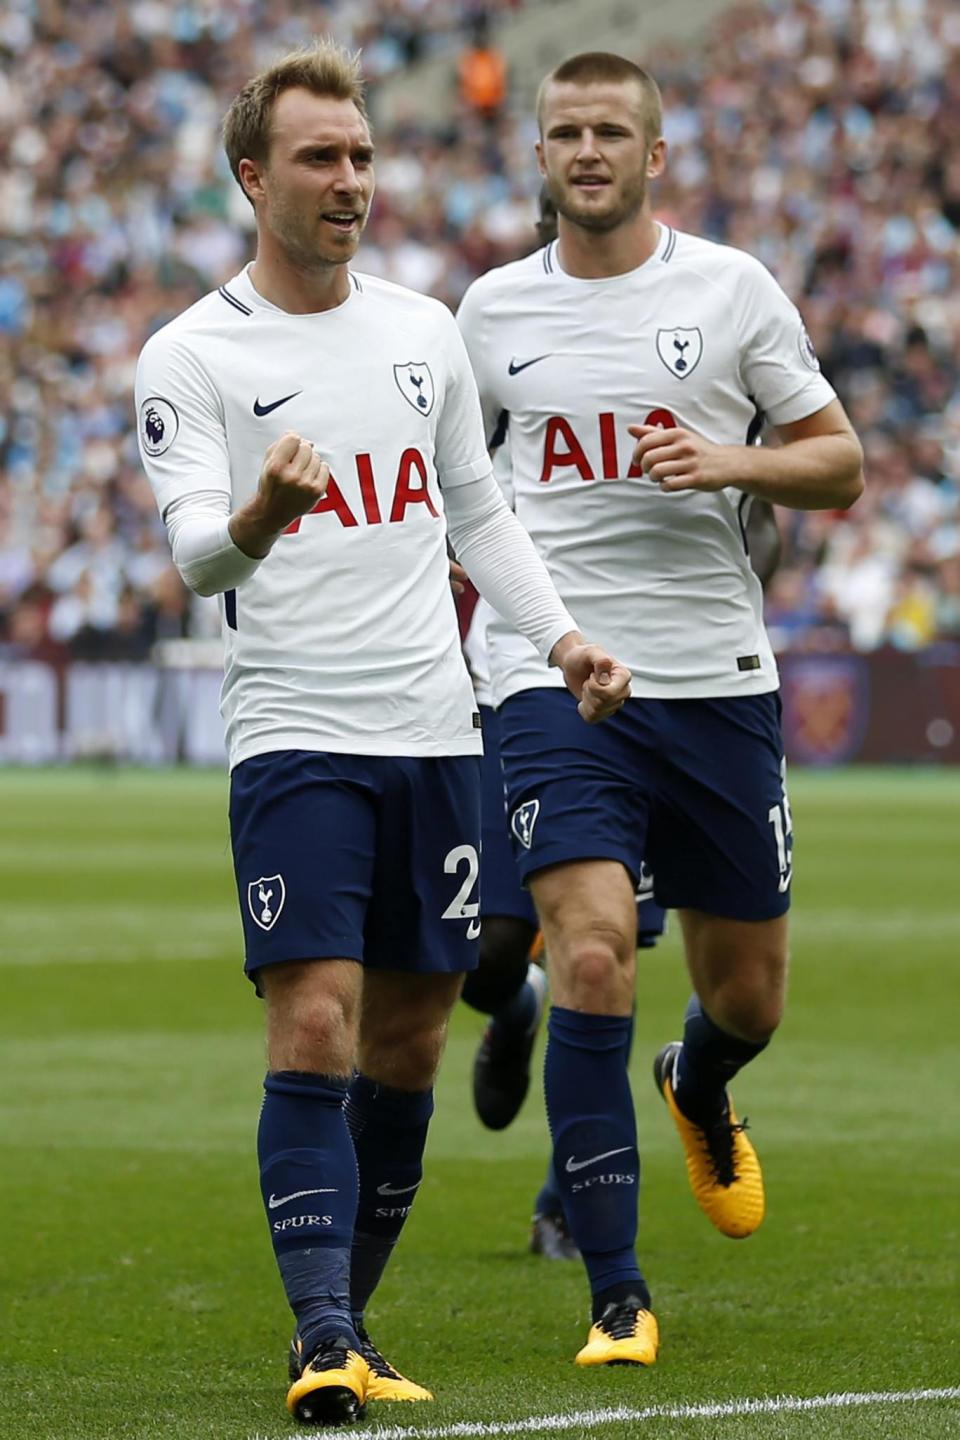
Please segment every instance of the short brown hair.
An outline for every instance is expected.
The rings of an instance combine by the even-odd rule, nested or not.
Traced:
[[[662,135],[662,105],[659,87],[651,75],[633,62],[611,52],[585,52],[566,59],[545,77],[539,88],[536,109],[537,120],[542,134],[542,121],[548,88],[555,83],[589,84],[598,82],[635,83],[642,94],[641,111],[645,138],[649,146]]]
[[[240,160],[246,158],[263,163],[269,154],[273,108],[279,95],[288,89],[302,88],[320,96],[352,101],[365,120],[367,116],[363,82],[358,53],[352,54],[330,39],[323,38],[288,54],[249,80],[232,102],[223,120],[222,131],[224,148],[234,176],[243,189],[239,171]]]

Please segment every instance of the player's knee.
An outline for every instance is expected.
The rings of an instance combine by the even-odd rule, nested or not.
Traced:
[[[271,1015],[270,1032],[270,1064],[272,1069],[300,1069],[322,1073],[342,1073],[352,1066],[355,1041],[355,1008],[350,1000],[341,994],[315,992],[308,997],[301,998],[296,1007]]]
[[[618,1012],[622,1005],[624,993],[633,991],[635,957],[632,937],[628,940],[614,927],[597,926],[581,936],[568,942],[564,962],[567,995],[574,1006],[598,1013]]]

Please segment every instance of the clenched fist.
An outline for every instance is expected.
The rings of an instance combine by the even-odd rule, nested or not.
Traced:
[[[229,524],[230,534],[237,547],[251,557],[265,557],[278,536],[295,520],[310,511],[325,494],[330,477],[329,467],[316,451],[312,443],[292,432],[286,432],[266,450],[255,496],[232,515]]]
[[[578,701],[578,712],[587,723],[598,723],[616,712],[631,695],[630,684],[631,674],[628,668],[613,658],[600,646],[587,643],[578,632],[572,632],[558,641],[551,652],[550,663],[561,667],[567,687]]]

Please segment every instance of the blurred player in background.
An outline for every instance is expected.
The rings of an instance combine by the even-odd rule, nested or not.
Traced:
[[[683,1141],[692,1189],[722,1233],[745,1237],[761,1223],[765,1204],[759,1163],[726,1091],[730,1079],[765,1048],[782,1015],[793,831],[784,780],[775,661],[763,628],[761,589],[747,556],[744,519],[754,497],[799,508],[846,508],[862,491],[861,448],[817,362],[796,310],[763,267],[745,253],[681,234],[652,218],[648,186],[666,164],[659,92],[647,73],[617,55],[577,55],[549,74],[540,91],[538,160],[559,216],[558,241],[473,283],[458,316],[479,385],[488,432],[509,434],[514,504],[567,601],[616,641],[634,670],[634,698],[586,745],[571,724],[571,711],[532,649],[504,627],[490,626],[491,662],[513,836],[543,929],[552,980],[545,1087],[563,1208],[590,1278],[593,1323],[578,1364],[654,1363],[659,1331],[635,1252],[639,1166],[633,1105],[626,1068],[635,982],[635,888],[644,858],[652,868],[658,902],[678,910],[693,988],[682,1037],[658,1054],[654,1075]],[[753,445],[765,415],[784,443],[778,449]]]
[[[517,1116],[529,1089],[531,1056],[548,997],[542,940],[532,899],[522,884],[511,846],[500,755],[499,725],[490,686],[487,628],[495,617],[490,605],[480,599],[474,608],[463,644],[483,725],[484,751],[483,759],[481,932],[478,968],[466,977],[462,998],[477,1011],[491,1016],[474,1059],[472,1092],[475,1109],[484,1126],[496,1130],[506,1128]],[[550,1259],[578,1259],[579,1253],[569,1231],[552,1162],[532,1207],[530,1251]],[[637,948],[651,948],[664,930],[665,914],[653,896],[652,878],[645,874],[637,888]],[[557,212],[544,186],[538,198],[537,238],[542,246],[557,237]],[[511,494],[509,440],[505,436],[493,452],[494,472],[509,498]]]
[[[432,1396],[386,1363],[364,1329],[364,1313],[415,1197],[448,1014],[477,955],[480,733],[448,583],[447,534],[478,587],[575,688],[585,720],[613,713],[628,692],[628,674],[598,647],[586,645],[491,474],[475,387],[456,326],[443,304],[350,270],[373,194],[373,152],[357,61],[331,43],[322,43],[280,61],[247,83],[226,114],[223,139],[233,173],[256,213],[256,261],[153,336],[142,351],[136,383],[141,451],[181,574],[196,592],[222,595],[227,655],[223,702],[231,770],[231,831],[249,974],[266,1003],[268,1066],[258,1140],[261,1188],[277,1263],[296,1322],[288,1407],[300,1421],[334,1425],[357,1418],[365,1399],[424,1400]]]

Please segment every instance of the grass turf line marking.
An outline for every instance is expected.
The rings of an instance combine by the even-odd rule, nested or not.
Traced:
[[[581,1427],[672,1418],[694,1419],[744,1416],[960,1399],[960,1387],[888,1392],[846,1392],[807,1397],[788,1396],[675,1406],[653,1406],[637,1409],[622,1407],[531,1417],[521,1421],[497,1422],[461,1422],[446,1426],[426,1428],[379,1425],[361,1430],[349,1429],[350,1440],[473,1440],[477,1437],[491,1437],[540,1433],[557,1433]],[[315,1440],[315,1431],[294,1435],[290,1440]],[[259,1435],[252,1440],[264,1440]]]

